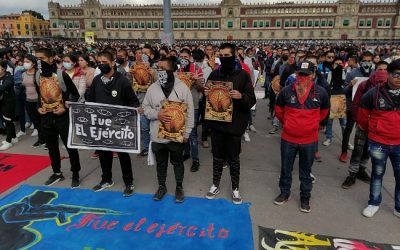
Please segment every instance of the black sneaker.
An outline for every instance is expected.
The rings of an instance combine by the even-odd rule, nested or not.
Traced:
[[[75,189],[79,187],[80,186],[80,182],[79,178],[72,178],[71,187],[71,189]]]
[[[370,183],[371,179],[369,175],[368,174],[365,169],[361,169],[357,172],[356,177],[356,178],[368,184]]]
[[[51,186],[58,182],[63,181],[65,179],[63,175],[62,174],[62,173],[57,174],[55,173],[53,174],[49,177],[49,179],[43,184],[46,186]]]
[[[33,148],[37,148],[43,145],[44,144],[46,143],[39,141],[35,142],[32,146]]]
[[[161,184],[158,189],[154,195],[153,198],[153,200],[158,201],[159,201],[164,197],[167,192],[167,188],[165,186],[161,186]]]
[[[289,200],[290,196],[281,194],[274,199],[274,204],[279,205],[279,206],[284,204],[285,203]]]
[[[343,189],[348,189],[355,184],[356,180],[356,176],[355,173],[350,173],[350,174],[343,183],[342,186]]]
[[[132,195],[133,195],[134,191],[134,186],[133,184],[130,184],[126,185],[126,187],[123,193],[123,195],[124,197],[128,197]]]
[[[185,161],[189,159],[190,159],[190,154],[184,154],[183,157],[183,161]]]
[[[193,172],[197,172],[199,169],[200,164],[198,160],[194,161],[193,161],[190,171]]]
[[[143,157],[148,156],[148,151],[149,150],[146,149],[142,150],[139,154],[139,156]]]
[[[175,202],[178,203],[182,203],[184,200],[184,192],[183,187],[176,187],[175,196]]]
[[[114,185],[113,181],[109,181],[109,182],[102,180],[101,182],[92,188],[92,189],[94,192],[98,192],[110,187],[112,187]]]
[[[301,201],[300,207],[300,211],[305,213],[309,213],[311,212],[311,208],[309,202],[309,198],[302,198]]]

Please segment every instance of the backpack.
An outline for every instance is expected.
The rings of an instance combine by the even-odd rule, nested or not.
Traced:
[[[61,69],[57,69],[57,76],[58,82],[63,93],[67,92],[67,88],[65,82],[64,83],[63,73]],[[35,74],[35,85],[39,87],[40,90],[40,75],[41,71],[39,69]],[[40,93],[40,91],[37,92]]]

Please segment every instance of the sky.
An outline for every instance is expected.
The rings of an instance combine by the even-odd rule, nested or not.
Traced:
[[[28,9],[34,10],[41,13],[45,18],[48,18],[48,7],[47,9],[48,0],[0,0],[0,15],[12,13],[19,13],[23,10]],[[106,4],[127,4],[162,4],[162,0],[100,0],[101,3]],[[58,2],[63,5],[79,4],[82,0],[53,0],[54,2]],[[199,1],[193,0],[172,0],[172,3],[195,3]],[[274,0],[242,0],[243,3],[256,2],[274,2]],[[222,2],[221,0],[204,0],[201,2],[216,3]],[[287,0],[296,2],[301,0]]]

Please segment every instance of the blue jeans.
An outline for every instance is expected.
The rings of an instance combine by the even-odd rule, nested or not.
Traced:
[[[296,144],[288,142],[282,139],[281,142],[281,172],[279,184],[280,189],[282,194],[289,197],[291,190],[293,165],[294,165],[296,154],[299,153],[299,178],[301,183],[300,186],[300,194],[301,198],[306,199],[310,198],[312,189],[312,180],[310,175],[312,166],[314,161],[315,152],[316,146],[316,142],[308,144]]]
[[[191,132],[190,135],[188,143],[187,142],[185,146],[184,153],[186,155],[191,155],[192,161],[199,161],[198,154],[198,138],[197,127],[199,111],[200,110],[196,109],[194,111],[194,127]]]
[[[329,119],[327,124],[326,127],[325,133],[326,137],[326,139],[331,139],[333,138],[332,127],[333,123],[333,119]],[[342,132],[342,136],[343,136],[346,125],[346,118],[339,118],[339,120]]]
[[[378,206],[381,204],[382,198],[381,194],[382,180],[385,173],[387,160],[389,157],[392,164],[395,178],[395,193],[394,197],[395,201],[395,208],[397,212],[400,212],[400,145],[389,145],[381,144],[371,140],[368,141],[369,145],[368,150],[370,154],[372,163],[372,170],[370,188],[370,194],[368,204],[371,205]]]
[[[150,120],[144,115],[140,115],[140,116],[141,134],[143,142],[143,150],[148,150],[150,141]]]

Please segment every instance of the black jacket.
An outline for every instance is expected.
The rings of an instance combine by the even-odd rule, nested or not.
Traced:
[[[135,93],[132,88],[130,81],[119,72],[116,71],[113,76],[111,81],[105,85],[100,77],[104,76],[101,74],[95,77],[87,95],[86,101],[106,104],[126,106],[135,107],[139,107],[140,105],[139,101]]]
[[[252,107],[256,104],[256,99],[251,79],[248,73],[241,68],[239,64],[237,64],[236,68],[231,74],[227,75],[222,74],[219,69],[212,72],[207,80],[233,82],[233,89],[239,91],[242,95],[242,99],[238,100],[233,98],[233,110],[232,121],[231,123],[215,121],[207,121],[211,129],[214,130],[229,134],[240,136],[244,133],[248,123],[247,117],[248,113]]]
[[[0,114],[8,118],[14,118],[15,114],[16,104],[14,88],[14,78],[8,71],[4,76],[0,78]]]

